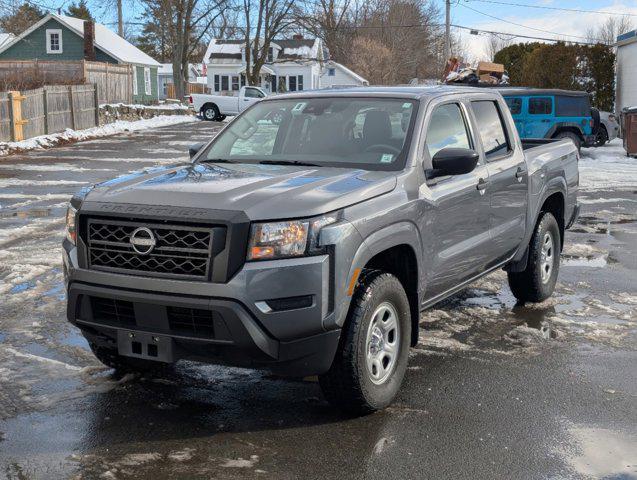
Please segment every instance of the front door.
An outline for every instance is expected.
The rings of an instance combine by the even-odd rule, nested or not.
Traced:
[[[489,174],[489,189],[490,213],[489,222],[492,248],[489,260],[490,265],[496,264],[513,254],[519,246],[524,236],[527,210],[528,176],[524,153],[513,148],[511,125],[507,125],[502,110],[503,106],[495,100],[482,100],[470,102],[475,115],[478,134]]]
[[[488,174],[486,166],[482,160],[473,172],[440,178],[430,181],[421,188],[421,196],[432,208],[427,220],[420,227],[428,245],[424,254],[430,257],[431,270],[427,273],[427,301],[439,295],[481,272],[485,264],[489,245],[489,217]],[[426,154],[430,159],[440,150],[447,148],[475,148],[475,143],[470,133],[466,107],[459,103],[446,103],[436,107],[431,116],[427,127],[425,144]]]

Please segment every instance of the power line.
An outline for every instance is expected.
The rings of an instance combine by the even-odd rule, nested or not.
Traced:
[[[578,9],[559,7],[554,7],[542,5],[533,5],[517,3],[512,3],[494,0],[464,0],[467,1],[478,1],[478,2],[494,4],[519,7],[560,11],[575,13],[593,13],[597,14],[621,16],[626,16],[637,17],[637,14],[606,11],[591,10],[583,9]]]
[[[560,33],[531,27],[526,25],[520,24],[491,15],[480,11],[468,6],[469,5],[460,4],[461,6],[481,15],[500,21],[504,22],[520,27],[544,33],[548,33],[554,35],[583,39],[588,40],[587,37],[580,36]]]
[[[561,39],[543,37],[526,35],[507,32],[494,31],[474,28],[453,24],[451,26],[455,28],[466,30],[473,32],[478,32],[491,34],[496,35],[504,35],[513,38],[520,38],[537,40],[557,42],[562,41]],[[568,40],[566,41],[569,43],[581,45],[596,45],[596,43]]]

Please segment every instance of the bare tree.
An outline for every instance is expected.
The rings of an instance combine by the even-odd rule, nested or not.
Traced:
[[[171,58],[173,69],[173,80],[177,98],[181,99],[185,95],[188,75],[188,65],[193,55],[200,45],[202,39],[210,27],[223,13],[227,0],[144,0],[147,9],[146,13],[165,29],[164,37],[171,47]]]
[[[486,46],[486,54],[489,60],[489,61],[493,61],[496,54],[501,50],[506,47],[510,45],[512,41],[510,37],[504,37],[498,34],[491,34],[487,37]]]
[[[589,42],[596,43],[602,43],[607,45],[611,45],[615,43],[618,36],[635,29],[635,25],[630,17],[627,14],[626,16],[614,17],[610,17],[602,24],[597,27],[591,27],[586,32],[586,36]]]
[[[322,40],[329,50],[331,59],[343,63],[348,57],[355,31],[352,27],[352,21],[355,17],[358,6],[355,0],[308,0],[295,6],[294,16],[299,26]]]
[[[261,69],[268,59],[268,52],[274,38],[282,32],[290,25],[291,19],[290,15],[294,0],[243,0],[243,12],[245,16],[246,27],[244,34],[244,40],[246,67],[245,77],[248,85],[258,85]]]

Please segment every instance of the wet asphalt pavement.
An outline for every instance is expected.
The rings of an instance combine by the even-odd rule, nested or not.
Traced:
[[[507,479],[580,478],[637,479],[637,177],[619,175],[619,185],[601,182],[617,170],[613,164],[593,161],[602,152],[620,152],[615,146],[584,153],[586,188],[582,193],[582,218],[568,234],[555,297],[539,305],[516,306],[503,272],[494,273],[422,316],[421,342],[411,353],[409,372],[398,399],[390,409],[362,418],[348,418],[329,408],[315,381],[284,381],[259,372],[186,363],[159,377],[119,376],[97,363],[77,330],[66,323],[60,247],[66,201],[79,187],[141,168],[187,160],[187,145],[207,139],[219,128],[218,124],[198,122],[100,139],[0,159],[0,479],[77,479],[332,478],[396,478]]]

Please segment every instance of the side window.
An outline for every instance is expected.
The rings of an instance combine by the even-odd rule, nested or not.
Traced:
[[[244,95],[245,97],[252,98],[263,98],[263,93],[257,89],[251,88],[246,88]]]
[[[505,154],[511,150],[508,140],[506,130],[497,104],[493,101],[476,101],[471,103],[477,120],[478,129],[485,153],[486,160],[489,160]]]
[[[505,97],[505,101],[512,115],[516,115],[521,113],[522,107],[522,99],[518,97]]]
[[[426,137],[426,148],[432,158],[439,151],[445,148],[472,148],[465,119],[458,104],[448,104],[437,107],[432,114],[427,130]]]
[[[529,97],[529,114],[543,114],[547,115],[552,113],[552,99],[549,97]]]

